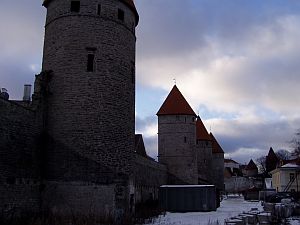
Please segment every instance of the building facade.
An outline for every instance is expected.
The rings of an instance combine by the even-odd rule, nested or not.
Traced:
[[[272,176],[272,187],[278,192],[299,192],[300,190],[300,178],[299,176],[300,172],[300,168],[299,164],[293,163],[289,163],[282,166],[281,166],[270,172]]]

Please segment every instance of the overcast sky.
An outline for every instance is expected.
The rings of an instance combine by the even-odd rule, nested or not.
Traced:
[[[135,0],[140,16],[140,22],[137,29],[137,60],[136,133],[143,133],[148,153],[155,158],[157,154],[157,122],[156,113],[174,84],[174,77],[178,87],[196,113],[200,114],[208,131],[212,131],[226,153],[226,157],[245,163],[267,153],[271,146],[276,150],[290,148],[289,142],[300,125],[300,43],[300,1],[295,0],[150,0]],[[12,99],[22,99],[23,83],[33,83],[35,74],[40,73],[42,52],[45,15],[46,11],[41,5],[41,1],[31,0],[0,0],[0,87],[6,87]]]

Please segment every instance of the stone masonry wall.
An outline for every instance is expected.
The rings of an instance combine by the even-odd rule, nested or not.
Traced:
[[[162,115],[158,117],[158,156],[159,162],[167,166],[170,173],[189,184],[198,184],[197,156],[196,151],[196,135],[195,116],[187,115]]]
[[[158,200],[158,191],[160,186],[167,184],[167,167],[155,161],[139,155],[135,154],[134,176],[135,178],[135,203],[142,203],[150,199],[154,200]]]
[[[123,2],[115,0],[80,0],[81,5],[79,13],[70,12],[71,1],[61,0],[53,0],[48,4],[44,46],[43,71],[53,70],[53,76],[49,84],[50,94],[48,100],[49,111],[48,116],[48,133],[51,138],[60,145],[60,149],[53,149],[54,160],[49,161],[51,167],[61,167],[56,165],[55,154],[60,155],[59,151],[75,151],[100,163],[116,171],[129,174],[131,169],[134,146],[135,110],[135,43],[136,39],[134,33],[135,23],[135,15]],[[94,72],[87,72],[87,54],[94,54]],[[124,22],[118,19],[118,9],[122,9],[124,13]],[[101,4],[101,15],[97,14],[97,4]]]
[[[212,166],[212,145],[211,141],[201,140],[197,140],[196,148],[197,150],[197,162],[198,168],[199,184],[206,184],[206,183],[210,184],[212,183],[212,179],[211,174],[213,169]]]
[[[40,133],[38,124],[35,118],[35,112],[16,103],[0,98],[0,194],[0,209],[8,210],[11,209],[30,209],[36,211],[39,205],[39,188],[38,184],[40,179],[38,159],[40,154],[37,149],[38,139]]]
[[[213,153],[212,156],[212,183],[220,190],[224,190],[224,154],[222,153]]]
[[[47,6],[47,12],[42,71],[52,71],[49,86],[49,94],[47,98],[47,132],[49,143],[48,147],[46,179],[55,182],[76,182],[85,181],[92,173],[93,180],[102,180],[114,176],[113,183],[119,183],[117,198],[115,208],[124,209],[128,208],[129,190],[129,177],[132,173],[135,131],[135,44],[136,40],[135,33],[136,19],[135,14],[126,4],[118,0],[80,0],[80,12],[71,12],[71,0],[51,0]],[[97,171],[92,167],[92,172],[84,167],[85,162],[91,160],[105,169]],[[88,55],[94,55],[93,66],[93,71],[87,71]],[[117,14],[121,9],[124,13],[124,20]],[[90,198],[86,198],[82,205],[89,204]],[[77,164],[79,173],[74,173],[73,169]],[[62,191],[64,193],[63,189],[57,188],[57,194]],[[75,158],[85,159],[82,163]],[[111,191],[109,195],[116,196]],[[100,13],[97,12],[100,5]]]
[[[95,215],[99,217],[109,217],[114,215],[115,205],[115,191],[116,185],[112,184],[108,185],[102,185],[94,184],[86,182],[45,182],[45,188],[43,191],[43,198],[42,205],[45,210],[60,215]]]

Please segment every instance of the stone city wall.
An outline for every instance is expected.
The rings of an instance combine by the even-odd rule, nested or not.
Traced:
[[[18,209],[22,208],[35,210],[37,208],[39,200],[38,193],[38,185],[40,177],[38,159],[40,154],[37,149],[38,141],[37,141],[40,133],[37,121],[35,119],[35,112],[14,102],[0,98],[0,194],[0,209],[8,210],[14,208],[14,207]]]
[[[135,179],[135,202],[138,203],[144,202],[148,200],[158,200],[158,190],[161,185],[167,184],[167,167],[155,161],[136,154],[135,157],[134,173]]]

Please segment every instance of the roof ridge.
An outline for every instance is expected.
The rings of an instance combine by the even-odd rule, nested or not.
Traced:
[[[196,127],[196,132],[197,140],[211,140],[211,138],[206,128],[199,115],[197,116]]]
[[[215,153],[223,153],[224,155],[224,151],[214,136],[210,131],[210,134],[212,142],[212,151],[213,155]]]
[[[196,116],[195,112],[193,110],[180,91],[175,84],[172,89],[168,95],[157,113],[157,116],[162,115],[191,115]]]

